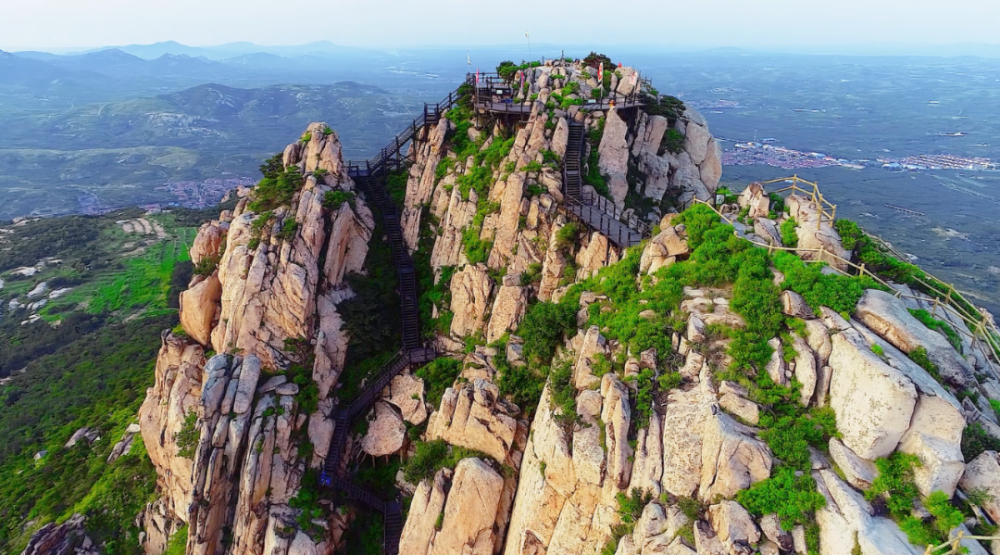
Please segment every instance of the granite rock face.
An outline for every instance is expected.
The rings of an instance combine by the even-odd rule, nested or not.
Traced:
[[[410,368],[393,378],[347,443],[340,467],[348,471],[384,455],[411,461],[431,443],[449,450],[449,464],[414,480],[412,472],[399,472],[395,482],[412,495],[399,552],[419,554],[598,555],[618,535],[625,515],[632,530],[617,541],[616,555],[773,555],[806,551],[806,528],[785,526],[777,515],[751,514],[740,493],[768,479],[781,464],[760,427],[772,426],[773,406],[752,383],[763,378],[794,388],[800,411],[833,410],[838,433],[823,451],[812,448],[808,470],[826,504],[815,511],[820,555],[875,554],[918,553],[895,523],[878,515],[862,494],[878,476],[873,460],[903,451],[920,459],[913,479],[921,495],[977,488],[1000,492],[1000,457],[990,451],[965,464],[960,445],[967,422],[991,423],[989,405],[955,397],[958,386],[1000,399],[1000,385],[976,381],[984,363],[962,353],[907,313],[911,305],[883,292],[867,291],[853,312],[808,305],[796,281],[775,275],[787,331],[762,339],[774,351],[765,363],[732,375],[732,338],[750,322],[729,284],[675,286],[668,302],[648,289],[700,256],[688,240],[696,224],[659,211],[714,200],[721,174],[721,148],[696,110],[668,117],[624,110],[594,111],[575,103],[546,107],[546,101],[587,99],[599,84],[582,62],[551,61],[524,71],[524,86],[514,99],[532,110],[522,124],[457,125],[446,117],[416,132],[400,219],[404,238],[422,270],[419,301],[425,337],[440,358],[428,369]],[[202,227],[191,256],[217,269],[192,281],[181,302],[185,337],[165,332],[153,387],[148,390],[137,425],[159,475],[159,498],[143,512],[147,553],[158,555],[178,528],[188,526],[188,554],[328,555],[343,547],[344,530],[365,516],[328,508],[303,531],[296,499],[312,470],[323,466],[334,432],[340,379],[352,340],[337,305],[354,295],[345,276],[363,273],[376,222],[343,166],[338,136],[316,123],[282,155],[306,177],[288,205],[271,210],[266,220],[251,210],[254,192],[223,218]],[[636,251],[623,251],[598,230],[584,226],[567,207],[560,163],[567,155],[570,125],[578,123],[601,144],[584,146],[582,172],[604,175],[610,203],[622,211],[641,194],[657,207],[641,217],[660,228]],[[742,208],[756,221],[736,226],[740,236],[772,248],[781,245],[781,224],[795,217],[802,258],[838,265],[848,256],[834,228],[809,197],[788,197],[789,214],[771,212],[771,196],[755,183],[721,211],[733,220]],[[946,380],[941,384],[907,355],[923,346]],[[632,68],[619,68],[610,86],[623,95],[634,91]],[[638,306],[617,314],[616,297],[627,287],[639,289]],[[552,360],[539,362],[537,338],[550,332]],[[335,207],[323,201],[333,191],[359,194]],[[642,338],[628,338],[617,326],[642,328]],[[643,502],[626,516],[623,498]],[[1000,508],[987,502],[982,510],[997,520]],[[628,263],[601,274],[625,256]]]

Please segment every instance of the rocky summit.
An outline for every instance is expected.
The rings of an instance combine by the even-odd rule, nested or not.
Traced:
[[[703,117],[677,99],[661,95],[632,69],[594,55],[583,60],[499,66],[497,75],[474,77],[411,126],[404,148],[366,164],[347,164],[337,132],[317,122],[262,168],[266,176],[236,207],[201,227],[190,253],[197,272],[180,298],[180,328],[164,332],[154,377],[138,416],[139,432],[158,475],[157,497],[139,516],[145,553],[288,555],[385,552],[412,555],[580,555],[919,554],[956,534],[991,533],[1000,518],[1000,392],[993,319],[844,219],[835,222],[813,190],[720,189],[721,152]],[[39,530],[24,553],[94,553],[73,519]],[[990,543],[963,539],[969,554],[988,553]]]

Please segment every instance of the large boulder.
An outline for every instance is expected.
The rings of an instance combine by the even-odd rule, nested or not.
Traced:
[[[663,453],[664,459],[662,485],[664,491],[677,496],[691,496],[699,486],[702,467],[703,437],[706,431],[705,423],[712,416],[711,407],[713,400],[700,387],[686,392],[679,389],[670,391],[663,423]]]
[[[31,537],[21,555],[97,555],[103,551],[94,542],[89,536],[85,528],[85,516],[75,513],[73,516],[61,524],[49,523],[37,530]]]
[[[225,238],[229,226],[228,222],[212,221],[204,224],[200,227],[190,250],[190,255],[192,263],[197,266],[202,260],[215,258],[219,255],[220,247]]]
[[[453,275],[451,285],[452,300],[451,305],[454,315],[450,329],[453,334],[463,336],[475,333],[483,327],[485,314],[489,306],[488,302],[493,288],[493,284],[484,265],[468,265]]]
[[[689,251],[686,239],[682,238],[673,227],[668,226],[649,241],[643,251],[640,262],[640,272],[648,274],[652,274],[662,267],[671,265],[680,256],[686,255]]]
[[[894,522],[886,518],[873,516],[874,511],[861,494],[846,484],[831,470],[813,471],[819,493],[824,496],[826,503],[816,511],[816,519],[819,526],[820,555],[849,555],[855,552],[856,545],[864,555],[920,555],[924,550],[910,544],[907,537]]]
[[[846,480],[854,487],[861,490],[867,490],[879,473],[873,462],[860,458],[837,438],[831,438],[829,442],[829,452],[832,460],[843,473]]]
[[[361,447],[364,452],[376,457],[397,453],[402,447],[405,441],[406,433],[406,428],[400,415],[387,402],[379,401],[375,403],[374,420],[369,422],[367,434],[361,439]]]
[[[217,275],[213,274],[180,294],[180,321],[183,328],[190,337],[202,345],[210,344],[213,326],[218,310],[218,303],[221,297],[222,287]]]
[[[917,390],[918,398],[906,432],[901,439],[897,450],[917,455],[922,463],[914,469],[915,482],[923,495],[929,495],[932,491],[939,490],[951,495],[963,471],[964,466],[960,443],[967,422],[962,406],[948,390],[934,379],[929,373],[911,360],[901,351],[877,335],[863,324],[852,320],[853,328],[863,336],[867,343],[880,346],[882,360],[905,375]]]
[[[904,302],[887,292],[872,289],[865,292],[864,296],[859,300],[856,311],[858,318],[870,329],[902,351],[908,354],[921,347],[926,349],[928,358],[937,366],[942,378],[958,388],[964,388],[973,383],[973,368],[951,345],[942,335],[928,328],[910,314]]]
[[[498,402],[499,396],[497,386],[481,378],[476,378],[473,382],[447,389],[442,399],[440,409],[432,414],[428,421],[427,435],[429,439],[443,439],[449,443],[482,452],[502,463],[506,462],[514,443],[517,430],[517,421],[507,413],[502,403]]]
[[[701,480],[699,488],[699,496],[703,502],[711,502],[718,494],[728,499],[757,482],[767,479],[770,475],[772,460],[770,450],[764,442],[756,438],[756,429],[741,424],[728,415],[719,411],[716,406],[713,414],[707,418],[703,434]]]
[[[446,486],[451,473],[450,469],[443,469],[438,471],[432,480],[424,480],[417,487],[412,499],[408,516],[400,538],[399,553],[426,555],[430,552],[437,529],[439,518],[442,514],[447,497]]]
[[[628,169],[629,148],[626,139],[628,124],[617,114],[617,110],[613,108],[607,112],[606,120],[603,134],[599,148],[599,166],[600,172],[608,177],[612,186],[618,182],[625,183],[625,188],[610,186],[613,199],[616,205],[623,206],[625,194],[627,193],[627,183],[625,179]]]
[[[841,239],[830,218],[821,214],[820,210],[816,203],[807,198],[793,193],[786,200],[790,215],[795,219],[798,225],[796,229],[799,241],[797,246],[800,257],[806,260],[820,260],[839,270],[846,271],[848,267],[846,260],[850,258],[850,254],[842,246]],[[822,253],[818,252],[822,248]],[[785,245],[791,247],[794,245]]]
[[[754,552],[753,548],[759,541],[762,535],[748,511],[738,503],[734,501],[724,501],[708,508],[706,516],[721,543],[725,546],[730,555],[748,555]]]
[[[756,182],[749,185],[740,195],[738,200],[740,207],[748,209],[747,217],[752,219],[763,218],[768,218],[770,211],[770,198],[762,185]]]
[[[833,370],[830,388],[830,404],[836,415],[838,429],[841,433],[843,443],[862,458],[870,460],[891,454],[908,428],[916,405],[917,395],[916,388],[903,372],[890,366],[875,354],[859,333],[853,330],[847,330],[832,336],[832,351],[829,363]]]
[[[708,155],[709,149],[709,142],[712,137],[705,125],[701,125],[690,121],[686,126],[685,149],[694,164],[698,165],[702,164]]]
[[[505,333],[516,330],[519,322],[524,316],[528,301],[528,288],[515,284],[516,276],[510,276],[510,280],[505,275],[504,284],[498,290],[492,309],[489,323],[486,334],[486,343],[491,343],[499,339]]]
[[[400,409],[403,419],[415,425],[421,425],[427,418],[428,414],[424,398],[424,384],[422,380],[408,373],[403,373],[394,377],[383,393],[383,399]]]
[[[755,218],[753,232],[766,243],[777,246],[783,246],[780,233],[780,230],[776,221],[763,217]]]
[[[967,493],[974,490],[981,490],[988,494],[987,498],[983,503],[982,509],[995,521],[1000,521],[1000,457],[995,451],[985,451],[967,464],[959,484],[962,489]]]
[[[467,458],[459,462],[455,469],[453,480],[444,509],[440,531],[434,536],[432,554],[493,555],[497,537],[494,529],[504,484],[504,480],[494,469],[478,458]]]
[[[702,163],[699,166],[701,180],[709,190],[713,192],[717,189],[722,173],[722,152],[721,145],[714,138],[710,138],[708,142],[706,156]]]

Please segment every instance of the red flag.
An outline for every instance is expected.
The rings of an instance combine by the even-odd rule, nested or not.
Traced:
[[[480,79],[479,75],[480,73],[479,68],[477,68],[475,84],[477,89],[479,87],[479,83]]]
[[[620,70],[623,67],[621,62],[619,62],[618,67]]]
[[[603,63],[602,61],[599,65],[598,76],[598,82],[601,83],[603,82]]]

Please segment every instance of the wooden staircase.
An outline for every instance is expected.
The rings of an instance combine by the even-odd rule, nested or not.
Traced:
[[[582,183],[582,166],[581,159],[583,155],[585,130],[583,124],[574,121],[569,124],[568,143],[563,165],[563,191],[568,210],[591,229],[599,231],[620,248],[626,248],[639,244],[650,235],[650,226],[638,218],[621,210],[605,197],[591,193],[584,193]]]

